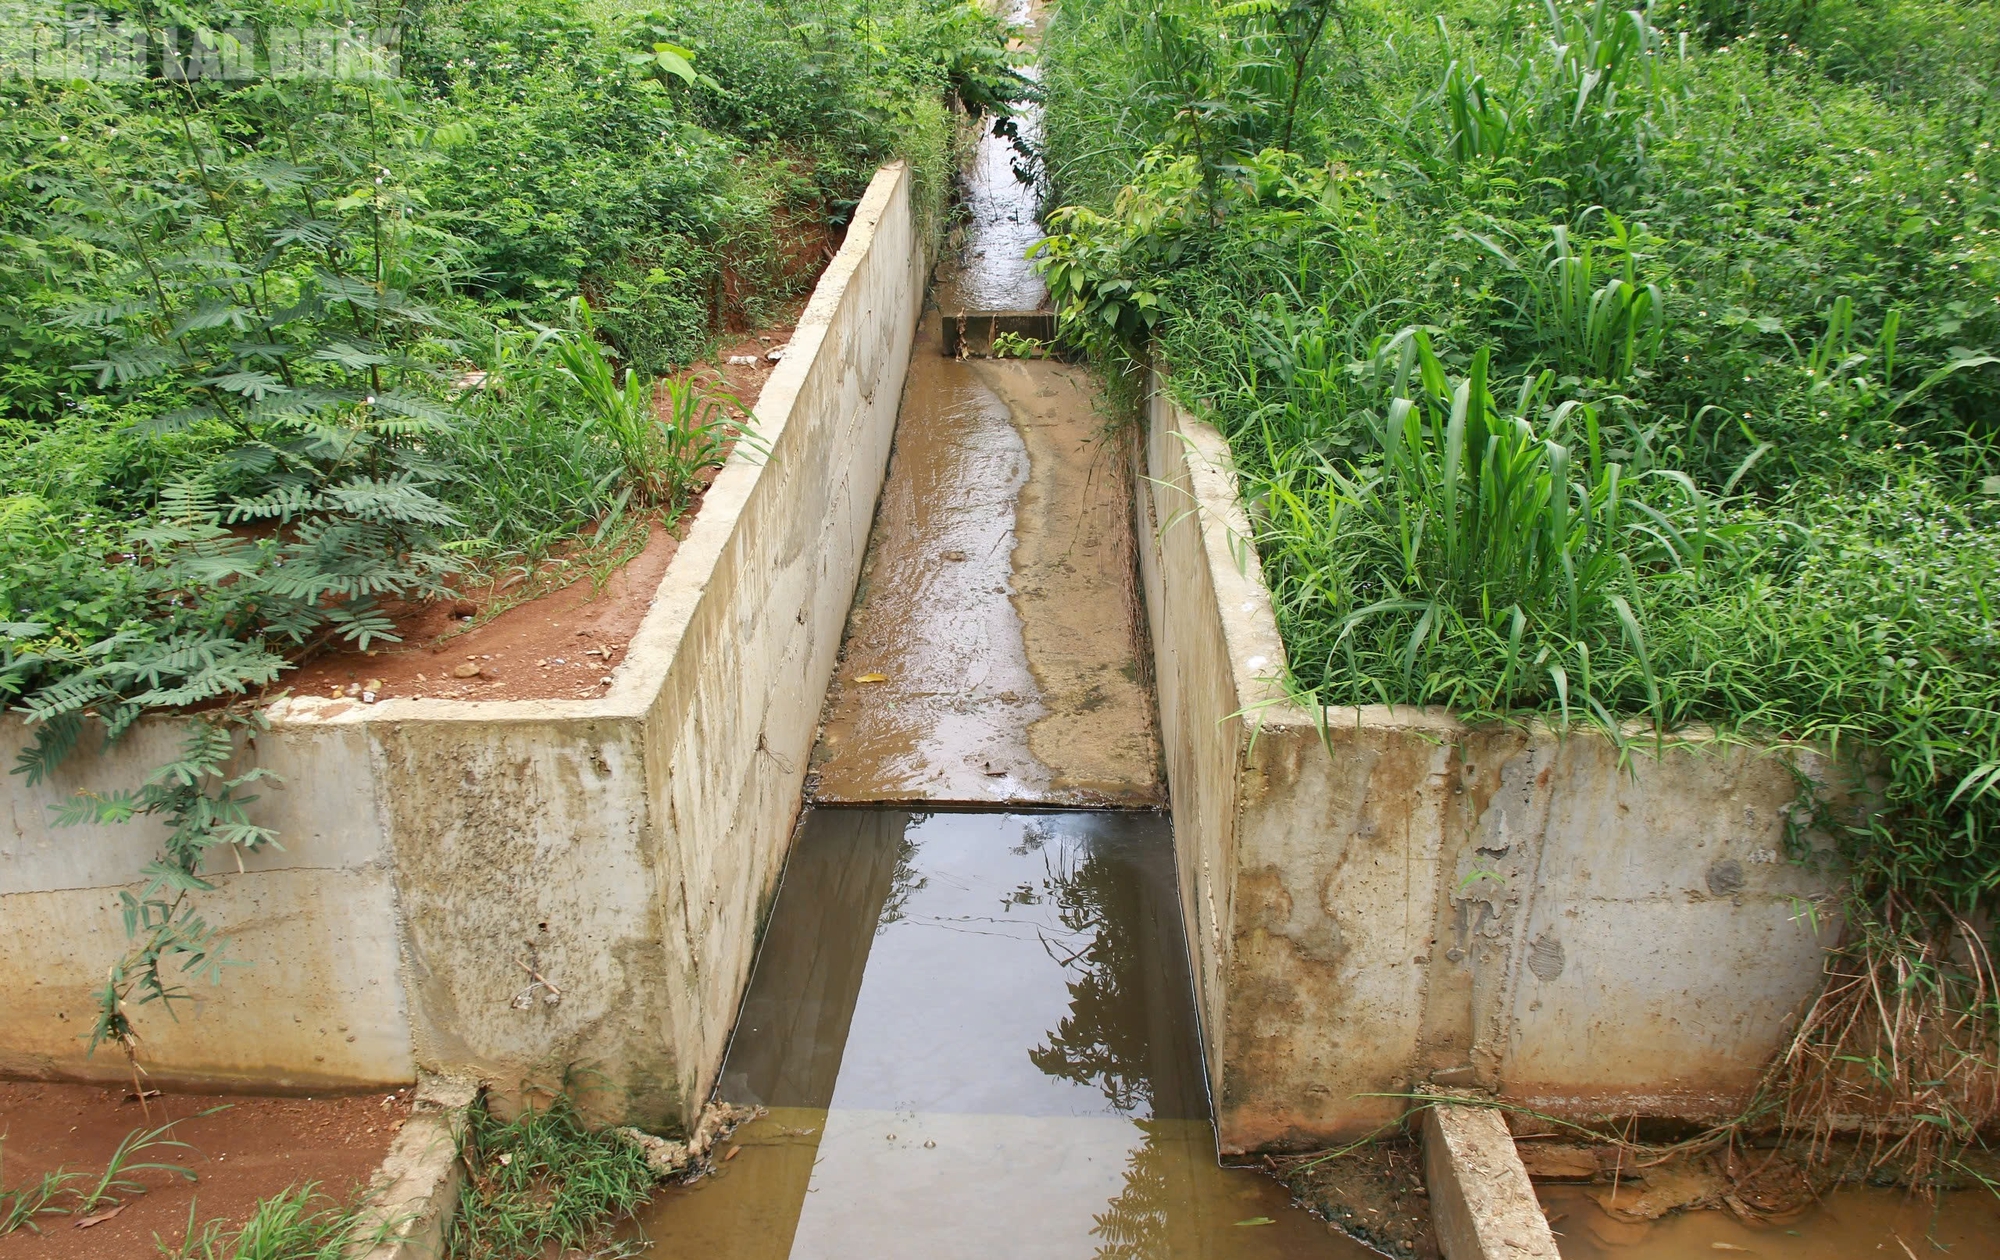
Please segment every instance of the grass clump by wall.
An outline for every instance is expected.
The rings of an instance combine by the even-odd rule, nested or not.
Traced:
[[[591,1127],[567,1090],[551,1095],[546,1106],[526,1109],[511,1120],[500,1119],[481,1105],[471,1107],[459,1156],[471,1175],[447,1229],[446,1253],[460,1260],[523,1260],[551,1254],[632,1255],[647,1245],[606,1245],[609,1229],[649,1202],[659,1182],[641,1147],[620,1139],[612,1130]]]
[[[147,710],[199,708],[183,755],[143,785],[105,785],[51,821],[154,819],[168,827],[162,853],[126,910],[133,947],[105,987],[96,1037],[133,1047],[128,1008],[181,995],[173,976],[219,976],[223,939],[191,909],[214,849],[256,849],[274,839],[245,816],[259,772],[228,778],[232,723],[256,720],[228,707],[314,654],[396,641],[395,609],[533,568],[556,550],[629,555],[652,520],[671,520],[738,430],[721,403],[661,376],[706,352],[718,330],[766,318],[810,284],[879,162],[901,155],[914,163],[923,213],[938,221],[955,154],[950,97],[1001,107],[1021,90],[999,21],[966,0],[690,0],[669,12],[574,0],[442,0],[412,7],[314,0],[259,0],[246,4],[16,8],[0,38],[0,697],[33,723],[38,739],[14,770],[35,782],[85,742],[116,739]]]
[[[1865,816],[1819,816],[1853,875],[1848,913],[1868,991],[1965,1021],[1916,1019],[1888,1038],[1957,1048],[1915,1075],[1863,1035],[1810,1068],[1865,1093],[1891,1079],[1904,1111],[1961,1140],[1994,1115],[1993,982],[1980,923],[2000,886],[2000,215],[1993,121],[2000,116],[2000,5],[1919,0],[1742,0],[1633,9],[1580,1],[1066,0],[1046,42],[1046,166],[1059,208],[1042,259],[1069,336],[1128,370],[1149,347],[1181,399],[1225,430],[1238,466],[1298,691],[1320,704],[1441,703],[1475,719],[1538,715],[1617,730],[1628,719],[1835,745],[1878,777],[1883,809]]]

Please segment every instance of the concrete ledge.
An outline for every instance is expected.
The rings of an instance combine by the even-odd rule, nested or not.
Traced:
[[[1490,1107],[1436,1103],[1425,1109],[1422,1138],[1426,1181],[1432,1212],[1432,1225],[1446,1260],[1559,1260],[1557,1247],[1507,1126],[1498,1111]]]
[[[458,1156],[469,1108],[476,1104],[478,1089],[474,1082],[427,1078],[420,1087],[414,1109],[371,1182],[364,1219],[356,1234],[365,1241],[351,1253],[351,1260],[442,1260],[446,1253],[446,1230],[463,1185],[463,1166]]]
[[[883,478],[928,268],[927,243],[913,220],[909,168],[897,162],[876,173],[754,411],[763,454],[741,444],[714,482],[601,699],[498,702],[398,699],[371,706],[304,696],[272,705],[270,731],[243,743],[238,766],[265,765],[284,775],[250,810],[284,845],[247,859],[242,875],[220,854],[221,889],[199,900],[248,963],[169,1018],[156,1006],[140,1009],[144,1067],[167,1087],[319,1091],[410,1081],[420,1071],[488,1080],[502,1093],[578,1066],[597,1074],[601,1117],[669,1131],[690,1125],[715,1076],[792,831],[814,732]],[[157,847],[153,825],[54,830],[49,808],[76,792],[136,787],[181,739],[177,720],[150,718],[103,756],[80,754],[34,790],[15,780],[0,805],[0,976],[18,1001],[0,1028],[0,1074],[111,1079],[125,1070],[117,1055],[85,1056],[93,992],[124,947],[117,897]],[[13,715],[0,720],[0,758],[10,762],[31,735]],[[555,986],[530,992],[531,970]]]
[[[945,312],[940,315],[942,354],[947,358],[990,355],[995,340],[1004,332],[1052,344],[1058,331],[1056,317],[1053,311],[988,311],[984,312]]]
[[[1286,655],[1223,437],[1155,387],[1149,400],[1136,510],[1187,931],[1223,1151],[1318,1148],[1356,1139],[1402,1115],[1408,1091],[1435,1079],[1568,1119],[1639,1115],[1706,1121],[1734,1115],[1821,981],[1825,950],[1837,940],[1839,874],[1784,859],[1801,772],[1846,806],[1859,806],[1836,767],[1812,748],[1727,741],[1690,729],[1661,744],[1577,726],[1565,734],[1540,723],[1470,727],[1445,710],[1374,706],[1306,712],[1285,694]]]

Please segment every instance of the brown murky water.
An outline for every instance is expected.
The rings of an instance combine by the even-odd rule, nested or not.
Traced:
[[[905,389],[894,451],[812,764],[811,797],[822,804],[910,803],[1156,806],[1165,801],[1137,599],[1129,471],[1114,446],[1098,441],[1094,382],[1082,368],[1046,362],[948,360],[938,356],[933,325],[918,340]]]
[[[1136,584],[1131,474],[1120,445],[1103,441],[1096,382],[1083,368],[1052,362],[943,359],[936,315],[929,315],[917,340],[902,398],[894,449],[812,764],[809,797],[819,803],[1086,806],[1157,806],[1166,803]],[[1033,187],[1017,178],[1013,145],[988,127],[966,180],[971,219],[962,252],[942,266],[932,295],[942,311],[1034,309],[1046,295],[1024,252],[1040,235]],[[1033,18],[1028,0],[1015,0],[1015,20]]]
[[[1136,813],[1004,814],[821,810],[809,815],[786,875],[717,1092],[728,1101],[763,1103],[771,1113],[737,1134],[738,1151],[709,1179],[666,1192],[640,1226],[665,1253],[752,1260],[835,1257],[1174,1257],[1257,1260],[1370,1255],[1291,1203],[1274,1179],[1217,1165],[1192,1004],[1167,821]]]
[[[994,134],[995,119],[987,118],[963,183],[967,218],[964,245],[956,257],[941,261],[932,295],[939,310],[950,313],[1037,310],[1047,301],[1047,287],[1031,266],[1026,251],[1045,235],[1037,216],[1036,188],[1021,176],[1032,175],[1020,150],[1004,135]],[[1029,149],[1040,141],[1040,106],[1024,105],[1013,122]],[[1041,5],[1032,0],[1011,0],[1008,19],[1029,26],[1032,35],[1039,22]],[[1022,71],[1032,79],[1037,73],[1031,64]]]
[[[1609,1187],[1551,1186],[1537,1187],[1564,1260],[1689,1260],[1693,1257],[1761,1256],[1770,1260],[1925,1260],[1948,1257],[1977,1260],[2000,1256],[2000,1198],[1979,1190],[1942,1195],[1934,1205],[1896,1190],[1855,1187],[1836,1190],[1818,1205],[1794,1217],[1770,1223],[1748,1224],[1723,1211],[1684,1212],[1650,1222],[1622,1222],[1598,1204]]]

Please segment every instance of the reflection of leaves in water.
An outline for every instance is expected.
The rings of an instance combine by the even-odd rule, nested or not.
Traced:
[[[1129,1151],[1123,1190],[1094,1219],[1091,1234],[1103,1240],[1095,1254],[1096,1260],[1154,1260],[1168,1254],[1170,1239],[1168,1228],[1168,1181],[1164,1148],[1156,1141],[1151,1124],[1137,1120],[1138,1127],[1145,1132],[1145,1141]]]
[[[1045,1074],[1100,1088],[1115,1109],[1129,1113],[1147,1107],[1153,1099],[1149,1069],[1155,1048],[1149,1044],[1139,943],[1143,931],[1140,883],[1130,866],[1065,846],[1045,856],[1044,890],[1057,904],[1059,920],[1072,937],[1088,941],[1079,951],[1044,940],[1051,955],[1071,973],[1069,1012],[1048,1036],[1048,1044],[1029,1051],[1031,1062]]]
[[[905,918],[908,901],[913,895],[928,886],[928,877],[917,873],[914,862],[919,846],[909,835],[926,816],[917,814],[898,837],[895,862],[889,891],[877,920],[876,935],[880,935],[888,926]]]
[[[1043,898],[1033,882],[1024,881],[1013,892],[1003,899],[1001,904],[1003,911],[1009,911],[1016,906],[1033,906],[1041,904]]]
[[[1023,826],[1021,843],[1010,850],[1015,856],[1023,856],[1041,850],[1051,837],[1051,828],[1045,822],[1030,822]]]

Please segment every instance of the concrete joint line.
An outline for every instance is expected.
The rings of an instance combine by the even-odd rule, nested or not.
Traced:
[[[1423,1125],[1424,1168],[1435,1232],[1446,1260],[1559,1260],[1558,1249],[1501,1112],[1470,1099],[1463,1105],[1439,1102],[1426,1107]]]

